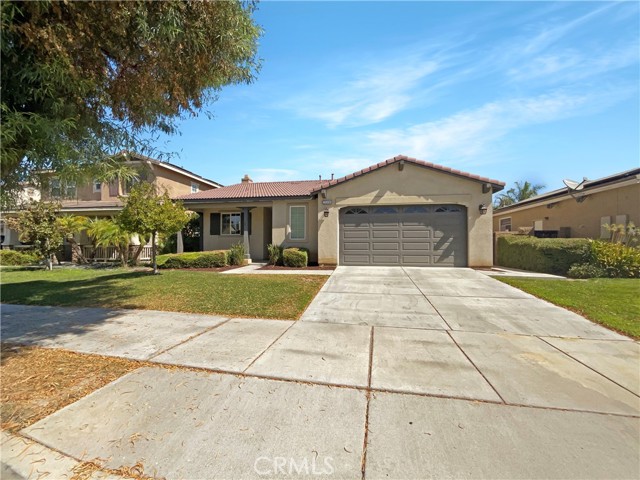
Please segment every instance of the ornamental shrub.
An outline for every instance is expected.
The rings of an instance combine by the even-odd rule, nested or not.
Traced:
[[[15,266],[30,265],[38,262],[40,258],[35,252],[22,252],[14,250],[0,250],[0,265]]]
[[[283,262],[285,266],[289,267],[302,268],[307,266],[308,262],[308,252],[306,249],[296,248],[287,248],[283,250]]]
[[[165,269],[209,268],[214,268],[228,266],[228,251],[224,250],[216,250],[218,251],[196,252],[191,252],[179,254],[167,254],[157,256],[157,262],[158,268]]]
[[[574,238],[538,238],[521,235],[499,236],[497,246],[497,265],[537,272],[562,275],[566,275],[572,265],[584,263],[589,261],[590,248],[589,239]]]
[[[581,264],[575,264],[571,267],[567,273],[567,277],[575,279],[602,278],[608,276],[606,270],[603,269],[595,265],[587,263]]]
[[[636,247],[627,246],[623,244],[596,240],[591,242],[591,263],[605,271],[607,277],[622,278],[640,278],[640,249]]]
[[[243,242],[239,242],[231,246],[229,250],[228,257],[228,261],[229,265],[242,265],[244,262],[245,252],[245,248]]]
[[[267,247],[269,257],[268,261],[269,265],[282,265],[283,261],[283,247],[279,245],[271,243]]]

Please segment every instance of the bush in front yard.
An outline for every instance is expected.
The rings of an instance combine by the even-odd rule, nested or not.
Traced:
[[[245,250],[244,243],[239,242],[231,246],[228,252],[228,261],[229,265],[243,265],[245,258]]]
[[[283,259],[283,247],[279,245],[271,243],[273,244],[267,244],[267,248],[269,257],[268,261],[269,265],[282,265]]]
[[[214,268],[228,266],[228,251],[224,250],[217,251],[197,252],[191,252],[179,254],[171,254],[159,255],[157,258],[157,264],[159,268],[166,269],[206,268]]]
[[[299,268],[306,267],[308,263],[308,253],[306,250],[297,248],[286,248],[283,252],[283,256],[284,266],[290,267],[294,267]]]
[[[614,243],[602,241],[591,241],[591,263],[606,272],[606,276],[617,278],[640,278],[640,249],[636,247],[632,247],[619,243]]]
[[[606,270],[594,265],[587,263],[577,264],[572,265],[567,273],[568,278],[578,279],[603,278],[608,276]]]
[[[538,238],[526,236],[513,235],[498,238],[497,251],[497,264],[502,266],[544,273],[566,275],[572,265],[588,262],[590,249],[589,240],[580,238],[572,239],[559,238],[555,239],[549,238]]]
[[[0,250],[0,265],[15,266],[30,265],[38,262],[39,258],[37,254],[30,252],[22,252],[14,250]]]

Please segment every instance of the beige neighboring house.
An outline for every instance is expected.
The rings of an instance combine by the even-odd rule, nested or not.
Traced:
[[[199,212],[203,220],[202,250],[228,249],[233,243],[244,242],[248,260],[265,260],[268,256],[267,245],[272,243],[286,247],[302,247],[310,250],[310,262],[328,265],[472,266],[483,267],[492,266],[492,229],[491,206],[492,194],[505,188],[501,182],[400,155],[339,179],[271,182],[254,182],[246,175],[239,184],[177,197],[191,210]]]
[[[610,234],[605,227],[606,224],[627,224],[632,221],[636,226],[640,225],[640,167],[595,180],[586,180],[575,190],[566,187],[537,196],[494,211],[493,218],[494,231],[530,231],[538,237],[584,238],[609,238]]]
[[[37,193],[36,198],[45,201],[58,201],[62,204],[61,214],[71,214],[87,216],[91,218],[108,217],[116,215],[122,208],[123,204],[120,197],[127,195],[131,182],[116,181],[109,183],[95,181],[85,185],[63,185],[55,177],[50,179],[48,190]],[[135,169],[138,173],[137,181],[143,181],[153,183],[162,190],[166,189],[172,197],[214,189],[222,186],[218,183],[200,176],[181,167],[138,154],[130,154],[126,164]],[[79,235],[78,242],[82,245],[85,256],[100,260],[116,258],[114,249],[99,248],[94,252],[85,233]],[[10,230],[0,220],[0,230],[3,234],[2,248],[21,248],[17,232]],[[146,251],[142,259],[148,256]]]

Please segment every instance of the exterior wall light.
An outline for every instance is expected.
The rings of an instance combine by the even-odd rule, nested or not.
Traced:
[[[486,214],[488,211],[488,206],[485,204],[483,203],[479,205],[479,210],[482,215]]]
[[[330,209],[326,208],[324,210],[324,215],[325,219],[327,217],[329,217],[329,210]]]

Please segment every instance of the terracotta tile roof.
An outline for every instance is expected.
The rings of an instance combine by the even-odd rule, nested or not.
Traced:
[[[322,188],[328,188],[343,183],[352,179],[386,166],[403,161],[462,177],[478,181],[484,183],[490,183],[494,188],[494,192],[504,189],[505,183],[500,181],[476,175],[429,162],[424,161],[403,155],[397,155],[397,156],[337,179],[326,182],[326,184],[318,188],[314,191],[318,191]]]
[[[502,190],[505,184],[499,181],[438,165],[402,155],[392,158],[337,179],[331,180],[315,180],[268,182],[242,183],[182,196],[177,198],[188,202],[193,201],[236,199],[250,199],[288,197],[308,197],[324,188],[329,188],[383,167],[396,163],[402,160],[407,162],[476,181],[491,184],[495,192]]]
[[[177,198],[188,201],[207,200],[238,199],[249,199],[281,197],[306,197],[311,196],[312,192],[328,183],[327,181],[313,180],[304,180],[302,181],[262,182],[256,182],[242,183],[181,196]]]

